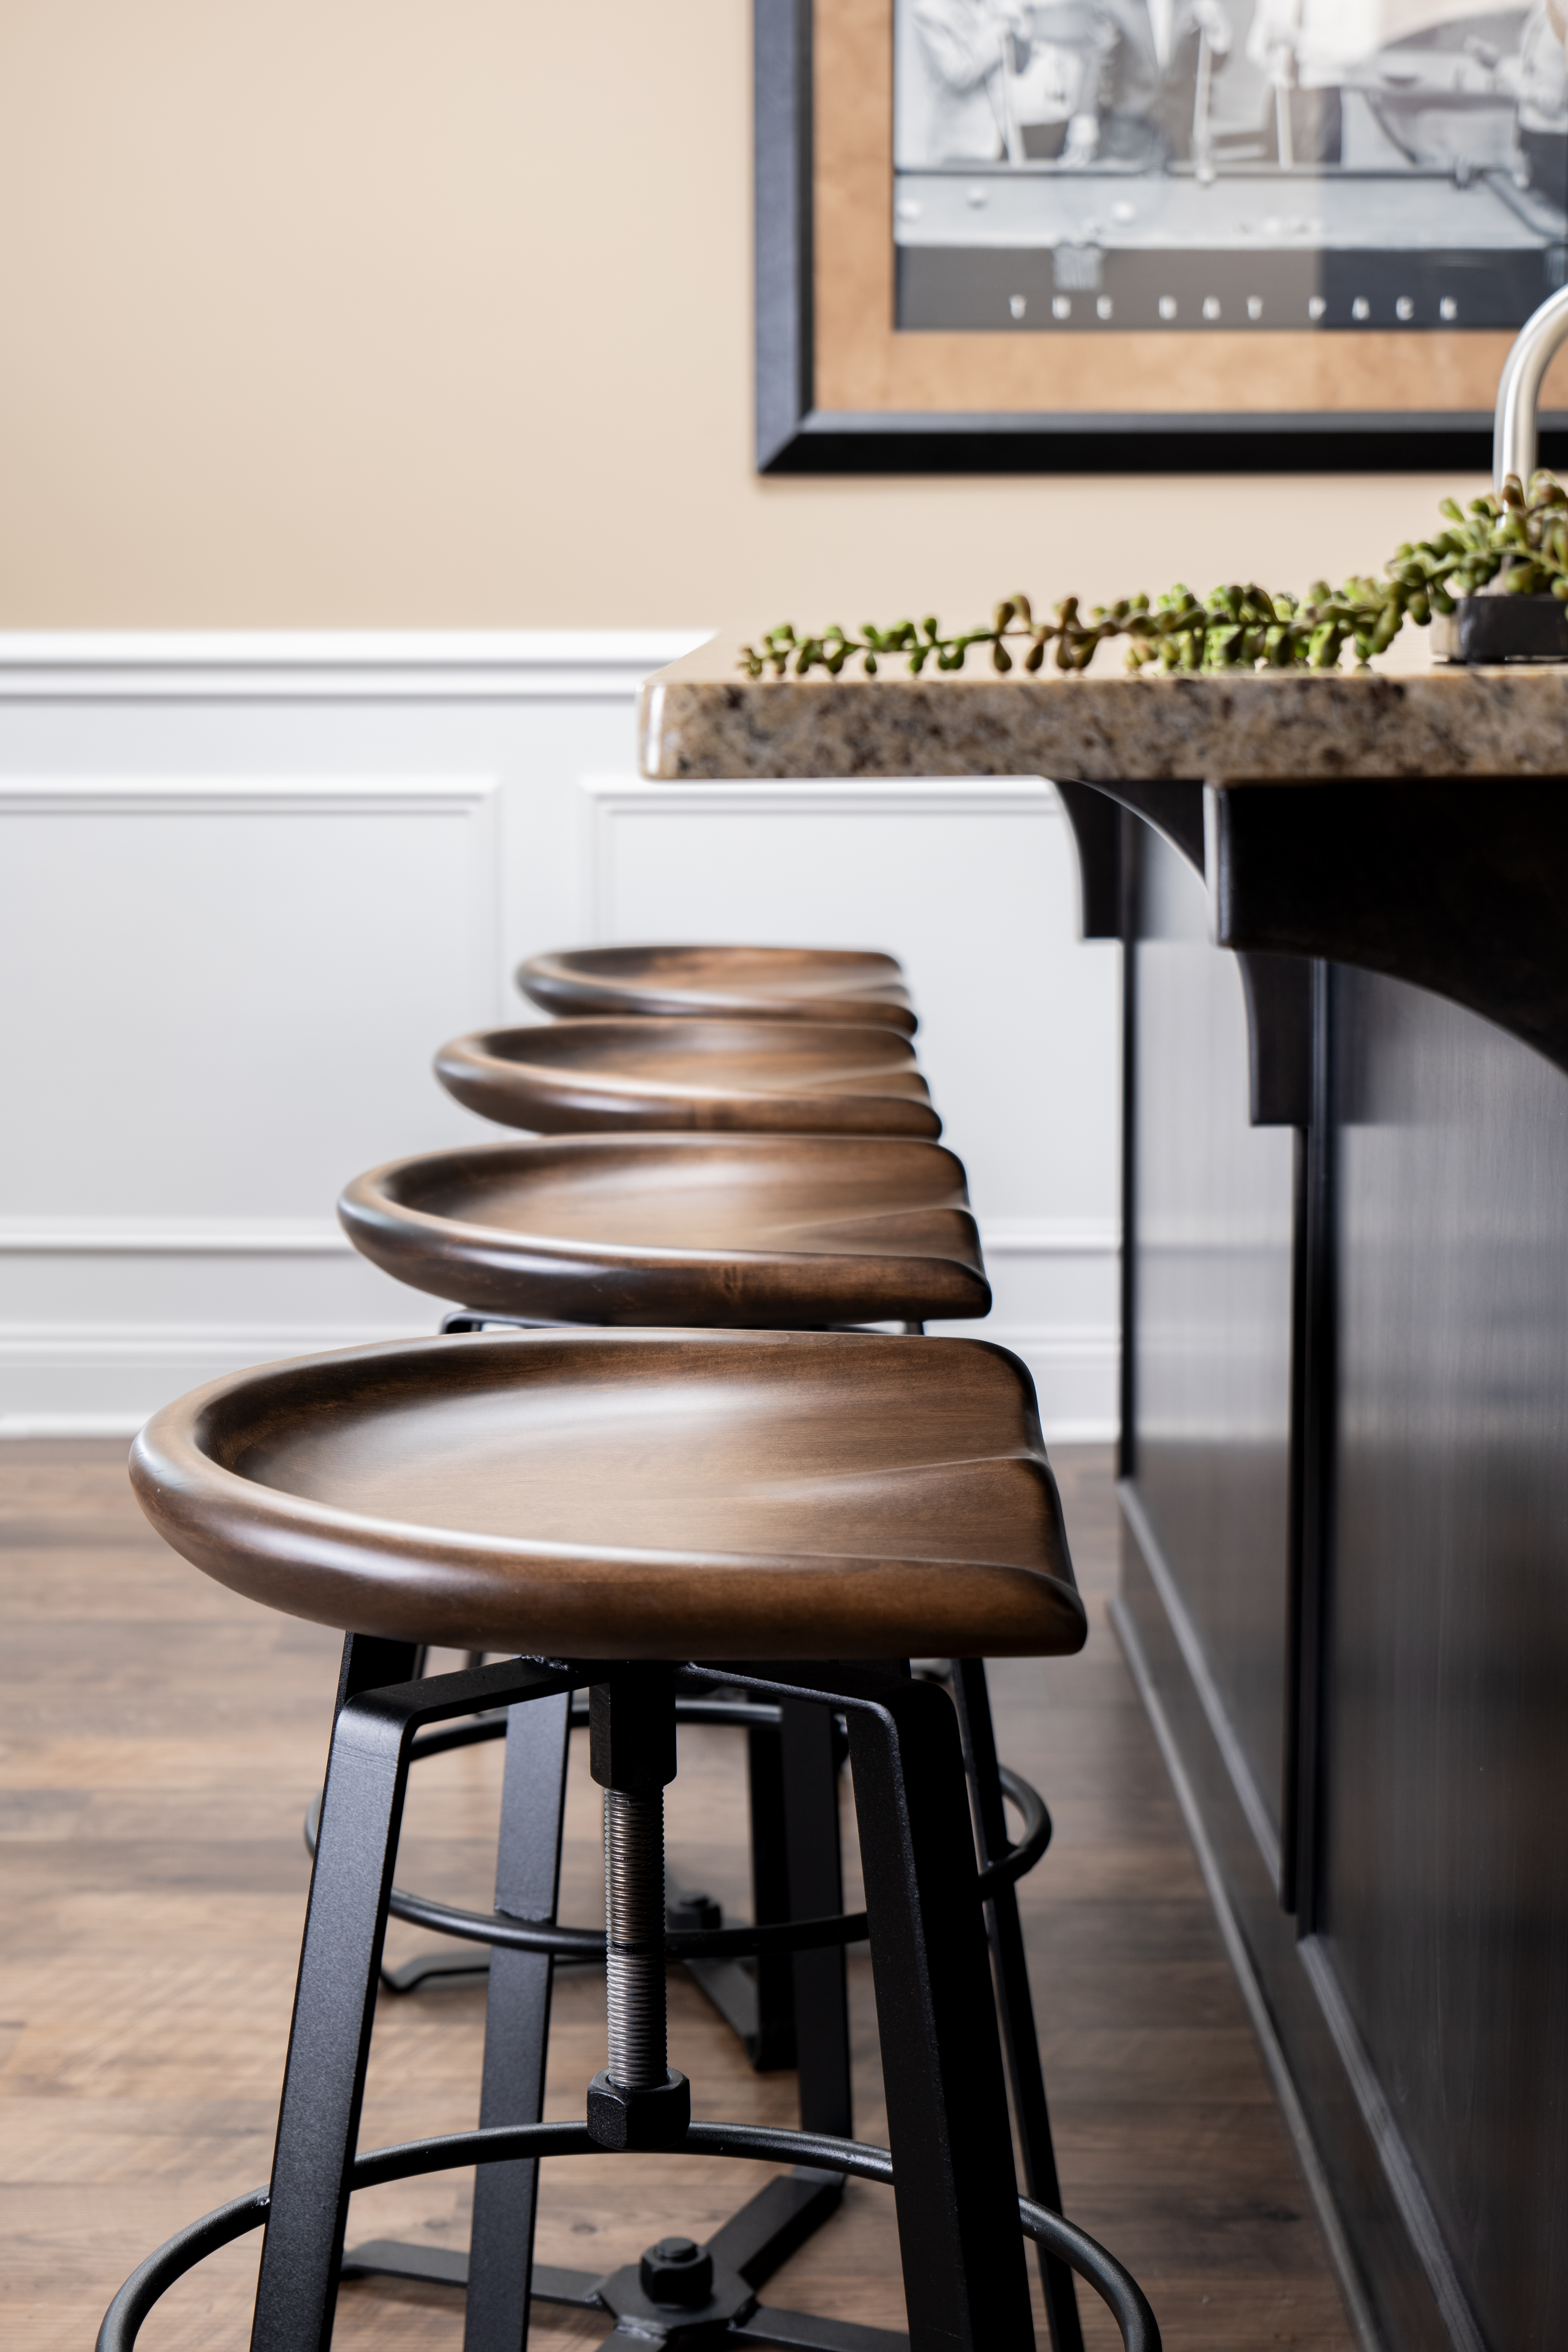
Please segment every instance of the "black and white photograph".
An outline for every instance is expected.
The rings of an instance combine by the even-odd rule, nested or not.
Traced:
[[[1568,0],[1488,5],[1470,0],[895,0],[893,230],[899,330],[1115,333],[1125,330],[1346,331],[1516,328],[1568,276]]]

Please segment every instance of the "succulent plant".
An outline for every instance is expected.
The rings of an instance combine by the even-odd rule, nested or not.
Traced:
[[[1014,595],[996,605],[990,624],[944,635],[935,617],[863,627],[858,635],[834,625],[817,635],[801,635],[786,622],[740,651],[740,666],[751,677],[803,676],[820,668],[836,677],[856,659],[866,676],[876,675],[884,660],[903,656],[910,675],[963,670],[972,647],[988,648],[994,672],[1036,674],[1047,663],[1063,673],[1082,672],[1107,639],[1125,639],[1127,667],[1185,673],[1258,669],[1334,669],[1348,645],[1361,667],[1387,648],[1407,619],[1421,626],[1500,577],[1505,593],[1549,593],[1568,604],[1568,491],[1543,469],[1524,487],[1517,476],[1463,508],[1452,498],[1440,505],[1447,526],[1426,541],[1401,544],[1380,575],[1352,576],[1335,590],[1320,580],[1301,598],[1251,584],[1217,587],[1202,600],[1182,583],[1152,599],[1143,593],[1083,613],[1077,596],[1062,599],[1050,621],[1036,619],[1027,595]]]

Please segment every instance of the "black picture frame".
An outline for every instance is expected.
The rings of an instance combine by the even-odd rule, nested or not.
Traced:
[[[1482,411],[1122,414],[834,412],[816,404],[814,359],[813,0],[753,0],[755,269],[755,466],[763,475],[1335,472],[1490,471],[1493,417]],[[1568,462],[1568,413],[1541,418],[1541,461],[1556,468]]]

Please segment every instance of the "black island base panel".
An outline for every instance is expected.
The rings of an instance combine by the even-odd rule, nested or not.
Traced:
[[[1258,1035],[1238,957],[1212,944],[1204,880],[1167,842],[1127,815],[1128,1252],[1121,1632],[1163,1736],[1286,2097],[1300,2123],[1363,2336],[1399,2352],[1553,2345],[1568,2334],[1568,1075],[1479,1013],[1393,975],[1303,958],[1307,1097],[1278,1124],[1255,1124]]]

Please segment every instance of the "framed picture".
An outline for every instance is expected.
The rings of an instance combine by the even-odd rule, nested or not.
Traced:
[[[1568,276],[1568,0],[755,0],[758,468],[763,472],[1488,467],[1497,377],[1516,329]],[[1542,412],[1544,462],[1568,455],[1568,366]]]

